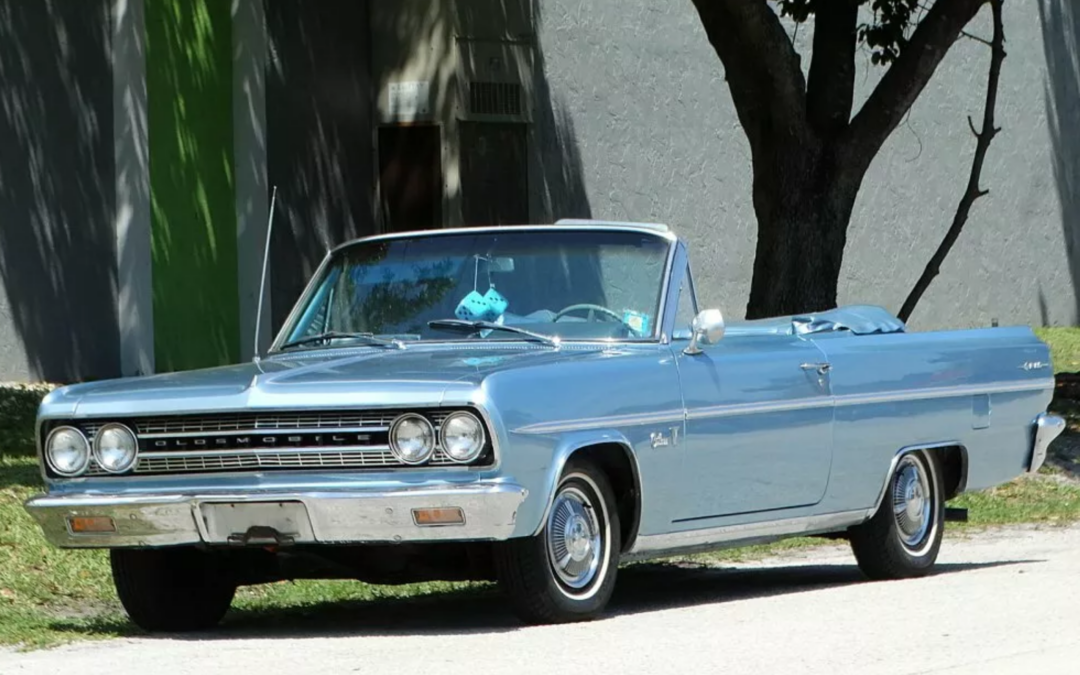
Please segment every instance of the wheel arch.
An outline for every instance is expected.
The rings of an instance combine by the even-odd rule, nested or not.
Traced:
[[[966,490],[968,471],[968,450],[961,442],[953,440],[933,443],[922,443],[903,447],[896,451],[892,458],[876,500],[872,507],[867,511],[869,517],[876,513],[888,491],[889,484],[901,458],[908,454],[916,452],[925,452],[936,457],[942,470],[942,481],[944,497],[943,501],[947,502]]]
[[[642,497],[640,471],[636,456],[629,441],[620,434],[607,433],[587,438],[576,438],[561,445],[552,466],[547,486],[546,503],[538,526],[534,534],[538,534],[546,523],[555,495],[558,482],[568,462],[574,459],[586,459],[597,465],[605,474],[613,489],[620,522],[622,552],[630,550],[637,535],[642,513]]]

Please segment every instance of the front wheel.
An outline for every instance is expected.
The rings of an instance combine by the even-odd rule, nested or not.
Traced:
[[[923,575],[930,571],[936,561],[941,544],[944,526],[944,504],[940,464],[935,455],[924,451],[910,452],[901,457],[889,481],[889,486],[877,512],[870,520],[850,529],[850,542],[860,568],[868,578],[878,580],[909,578]]]
[[[220,558],[192,547],[155,549],[115,549],[111,551],[111,564],[114,581],[119,598],[131,620],[139,627],[149,632],[178,632],[208,629],[218,624],[229,608],[237,587],[228,571],[219,564]]]
[[[495,547],[495,562],[500,584],[509,597],[516,614],[527,623],[561,623],[591,619],[598,615],[606,605],[614,589],[621,541],[619,519],[612,490],[605,474],[589,461],[570,460],[560,480],[543,529],[538,535],[504,542]]]

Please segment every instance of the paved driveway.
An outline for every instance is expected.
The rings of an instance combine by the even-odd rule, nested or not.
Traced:
[[[944,542],[939,574],[915,581],[871,583],[862,580],[846,547],[834,547],[723,569],[633,569],[624,573],[608,618],[586,624],[524,628],[515,623],[496,597],[438,598],[367,609],[331,620],[298,619],[287,626],[256,629],[234,621],[219,632],[194,638],[131,639],[78,645],[27,654],[0,652],[0,674],[54,673],[179,675],[309,673],[425,674],[430,675],[637,673],[792,675],[800,673],[869,675],[930,673],[954,675],[1079,674],[1080,663],[1080,527],[1008,529]]]

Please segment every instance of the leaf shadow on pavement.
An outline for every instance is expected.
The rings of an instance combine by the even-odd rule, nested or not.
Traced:
[[[186,634],[154,634],[151,638],[203,641],[286,638],[324,638],[328,637],[491,634],[524,629],[495,585],[487,584],[469,588],[403,598],[332,602],[274,609],[244,609],[231,611],[218,630]],[[707,564],[659,562],[630,565],[620,570],[617,589],[604,617],[608,618],[701,605],[755,599],[869,583],[854,564],[831,564],[744,568],[719,567]],[[990,568],[1039,562],[1035,560],[1010,560],[985,563],[937,564],[933,576]],[[52,627],[72,633],[95,633],[95,623],[58,621]],[[107,627],[114,636],[118,628],[110,622]],[[138,636],[137,629],[119,632]]]

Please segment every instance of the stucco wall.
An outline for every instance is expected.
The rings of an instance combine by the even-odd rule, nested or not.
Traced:
[[[0,380],[45,379],[55,381],[109,376],[119,371],[113,178],[113,100],[109,11],[112,4],[106,0],[52,3],[0,0]]]
[[[554,148],[572,160],[561,165],[570,176],[552,197],[543,175],[533,174],[533,218],[573,215],[668,222],[691,241],[698,290],[706,306],[721,306],[730,317],[743,317],[749,291],[756,235],[751,199],[749,149],[735,115],[721,65],[707,41],[691,2],[657,3],[646,0],[544,0],[538,3],[538,38],[544,78],[555,113],[536,132],[547,163],[560,159]],[[1077,55],[1080,15],[1069,0],[1039,0],[1035,3],[1006,3],[1007,50],[997,119],[1004,129],[992,145],[982,184],[993,192],[977,203],[965,232],[910,322],[915,329],[1013,323],[1076,323],[1077,301],[1066,241],[1080,210],[1080,142],[1069,136],[1078,115]],[[853,216],[840,284],[840,303],[870,302],[897,311],[947,228],[965,185],[974,145],[965,117],[981,115],[988,60],[987,47],[962,39],[875,162],[866,179]],[[859,75],[859,104],[879,73],[867,59]],[[970,31],[989,35],[988,10]],[[802,28],[797,42],[805,55],[812,31]],[[1059,143],[1051,130],[1065,126]]]
[[[266,17],[270,53],[266,79],[267,165],[269,183],[279,187],[272,241],[270,286],[272,310],[272,330],[276,332],[329,248],[351,238],[372,232],[372,176],[373,166],[369,21],[367,2],[356,0],[329,0],[317,2],[294,0],[267,0]]]

